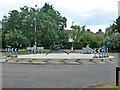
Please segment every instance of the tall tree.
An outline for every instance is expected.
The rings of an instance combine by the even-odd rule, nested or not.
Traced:
[[[119,44],[120,38],[120,17],[119,17],[115,20],[117,21],[113,21],[115,22],[111,25],[109,25],[111,26],[107,28],[105,34],[104,45],[109,48],[110,51],[112,52],[117,51],[115,52],[120,52],[119,47],[120,49],[120,42]]]
[[[28,42],[27,38],[26,37],[22,35],[22,31],[21,30],[17,30],[16,29],[12,30],[7,32],[9,33],[5,34],[5,41],[7,46],[9,46],[9,45],[13,47],[16,47],[20,45],[25,46],[27,46]]]
[[[72,35],[73,33],[73,38],[74,42],[79,42],[81,40],[79,38],[81,34],[85,31],[85,27],[87,26],[81,26],[81,27],[78,25],[74,25],[76,26],[71,26],[71,27],[73,31]]]
[[[37,46],[41,46],[41,45],[47,48],[55,41],[57,40],[61,40],[63,41],[67,40],[66,33],[63,32],[63,31],[66,26],[67,19],[66,18],[61,16],[61,15],[58,11],[54,9],[52,5],[47,4],[49,3],[44,3],[46,4],[41,8],[37,8],[37,9],[30,7],[25,6],[20,8],[21,11],[19,13],[17,10],[13,10],[9,12],[9,16],[7,18],[6,15],[2,21],[2,29],[3,33],[4,43],[3,45],[6,46],[7,44],[5,37],[7,37],[6,34],[8,34],[10,30],[11,31],[17,33],[14,31],[20,31],[22,32],[21,36],[26,37],[28,41],[27,41],[29,46],[33,46],[35,41],[35,37],[37,40]],[[36,27],[36,31],[35,33],[35,29]],[[13,42],[14,44],[14,39]]]

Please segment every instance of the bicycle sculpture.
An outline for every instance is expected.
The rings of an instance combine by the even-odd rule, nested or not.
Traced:
[[[45,55],[48,55],[49,53],[56,52],[60,51],[68,54],[69,56],[69,53],[63,50],[67,48],[65,44],[64,46],[63,43],[59,41],[55,41],[50,47],[50,50],[52,50]]]

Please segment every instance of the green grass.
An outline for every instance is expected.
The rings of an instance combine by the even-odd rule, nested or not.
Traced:
[[[120,86],[116,86],[116,83],[114,82],[110,83],[106,83],[95,85],[87,87],[89,88],[120,88]]]
[[[29,52],[25,49],[19,49],[18,52],[20,54],[27,54]],[[45,48],[42,52],[45,53],[49,52],[51,50],[46,49]],[[2,51],[1,53],[0,51],[0,54],[9,54],[9,52]],[[39,52],[39,53],[41,53],[41,49]],[[13,54],[15,52],[10,52]],[[30,50],[29,53],[32,53]],[[38,53],[38,52],[37,52],[37,53]]]

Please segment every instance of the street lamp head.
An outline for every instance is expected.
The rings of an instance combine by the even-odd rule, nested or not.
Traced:
[[[37,7],[37,5],[34,6]]]

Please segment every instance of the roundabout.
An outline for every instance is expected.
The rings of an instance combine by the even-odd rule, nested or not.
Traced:
[[[53,65],[85,65],[89,64],[87,65],[100,64],[116,64],[118,63],[118,59],[116,57],[112,56],[111,56],[104,58],[94,58],[94,54],[88,54],[72,53],[68,54],[70,55],[63,53],[51,53],[47,55],[46,54],[46,53],[42,54],[31,54],[19,55],[16,57],[17,56],[6,57],[6,56],[2,58],[1,62],[3,63],[16,64],[33,64],[46,65],[46,64],[50,65],[48,64]]]

